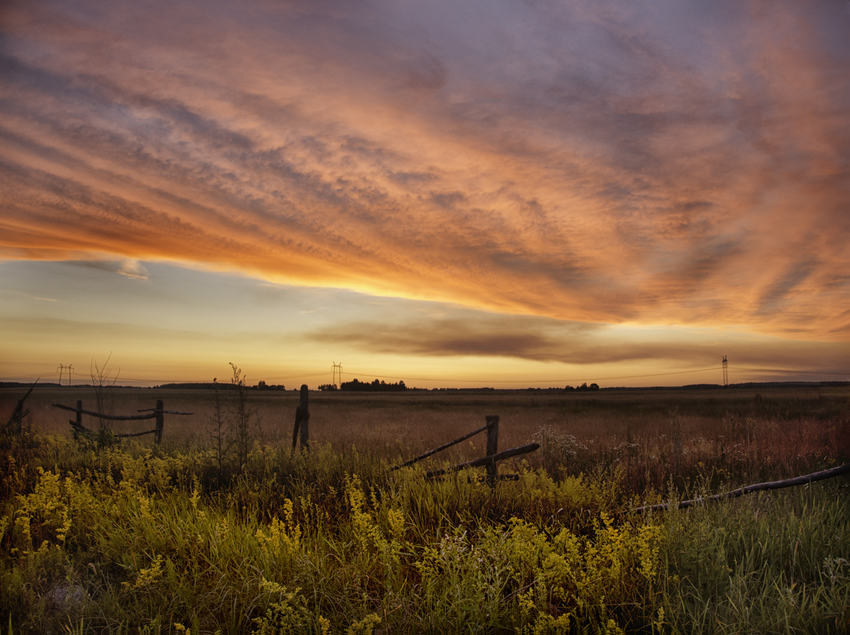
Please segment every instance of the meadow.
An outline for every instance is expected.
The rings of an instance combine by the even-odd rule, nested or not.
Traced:
[[[127,415],[163,400],[166,409],[193,412],[191,416],[166,416],[163,444],[154,448],[150,437],[118,441],[107,433],[74,441],[66,413],[50,404],[95,406],[92,387],[37,387],[25,402],[30,411],[21,432],[3,431],[0,497],[0,633],[649,633],[845,633],[850,631],[850,500],[847,477],[677,510],[675,501],[756,483],[806,474],[845,463],[850,455],[850,387],[844,385],[601,391],[408,391],[401,393],[310,393],[310,452],[290,451],[297,391],[110,389],[106,406]],[[484,456],[485,436],[479,435],[409,468],[390,472],[390,467],[477,428],[487,415],[500,415],[499,450],[537,441],[539,451],[499,463],[499,474],[517,476],[488,485],[481,468],[427,480],[423,472]],[[0,420],[5,421],[25,389],[0,388]],[[150,421],[111,424],[116,433],[150,429]],[[663,511],[636,514],[635,508],[664,501],[673,502]]]

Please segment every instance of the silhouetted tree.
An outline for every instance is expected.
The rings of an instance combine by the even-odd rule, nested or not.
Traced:
[[[581,391],[592,391],[599,390],[599,388],[598,384],[594,383],[593,382],[590,386],[585,382],[580,386],[576,388],[576,390]]]
[[[408,389],[402,380],[397,383],[387,383],[382,380],[376,379],[370,383],[366,382],[361,382],[356,378],[348,382],[342,382],[340,386],[340,390],[347,391],[373,392],[384,391],[403,391]]]

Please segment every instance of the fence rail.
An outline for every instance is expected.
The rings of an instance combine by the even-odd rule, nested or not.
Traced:
[[[54,407],[95,417],[106,420],[123,421],[146,420],[155,419],[158,413],[180,415],[193,415],[194,413],[176,411],[164,410],[158,408],[146,409],[141,409],[136,412],[150,412],[150,414],[142,415],[109,415],[93,411],[86,410],[79,407],[72,407],[59,404],[52,404]]]
[[[435,448],[424,453],[399,465],[391,467],[389,471],[394,471],[414,464],[419,461],[429,457],[439,452],[470,438],[475,435],[487,430],[492,426],[492,422],[488,421],[485,425],[465,435],[436,448]]]
[[[745,486],[725,493],[678,502],[677,508],[682,509],[696,504],[715,501],[727,498],[733,498],[760,491],[764,491],[802,485],[850,473],[850,464],[845,464],[830,469],[794,478]],[[667,509],[671,506],[668,502],[654,505],[644,506],[631,511],[640,513]]]
[[[155,429],[134,433],[112,433],[114,437],[123,438],[135,437],[154,434],[154,442],[157,446],[161,442],[164,426],[164,414],[181,415],[191,415],[195,413],[165,410],[163,404],[163,400],[157,400],[155,408],[138,410],[138,412],[149,412],[149,414],[139,415],[110,415],[94,411],[87,410],[82,407],[82,401],[78,399],[76,408],[60,404],[51,404],[55,407],[76,413],[76,420],[69,420],[69,423],[76,433],[92,435],[96,433],[82,425],[82,414],[98,418],[102,420],[119,421],[134,421],[155,419]]]
[[[433,470],[426,472],[426,477],[431,478],[441,476],[453,472],[468,468],[486,466],[488,467],[495,466],[497,462],[509,458],[536,451],[540,446],[536,443],[532,443],[525,445],[516,447],[491,456],[487,456],[457,465],[451,468]],[[488,476],[498,476],[496,473]]]
[[[516,475],[499,475],[497,463],[502,460],[535,451],[540,447],[538,443],[533,443],[499,452],[498,448],[499,416],[494,415],[485,417],[486,422],[484,426],[396,466],[390,467],[391,472],[411,465],[459,443],[475,435],[487,431],[487,456],[447,468],[431,470],[425,473],[427,478],[434,478],[465,469],[475,467],[486,467],[486,475],[484,479],[491,484],[499,479],[515,479]]]

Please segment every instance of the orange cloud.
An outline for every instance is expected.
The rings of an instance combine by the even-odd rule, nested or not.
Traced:
[[[153,10],[144,3],[96,3],[89,12],[47,1],[4,8],[0,145],[0,257],[26,259],[163,259],[219,270],[241,270],[276,281],[339,287],[568,320],[613,323],[724,325],[790,337],[846,341],[850,336],[850,287],[847,96],[850,51],[839,25],[849,18],[836,7],[776,7],[754,17],[735,5],[721,17],[701,15],[698,9],[573,8],[496,8],[435,10],[375,5],[354,11],[345,3],[256,3],[236,17],[214,2]]]

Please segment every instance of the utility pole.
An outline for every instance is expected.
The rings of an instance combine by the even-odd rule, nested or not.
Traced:
[[[724,355],[722,359],[722,366],[723,386],[728,386],[728,365],[727,356]]]

